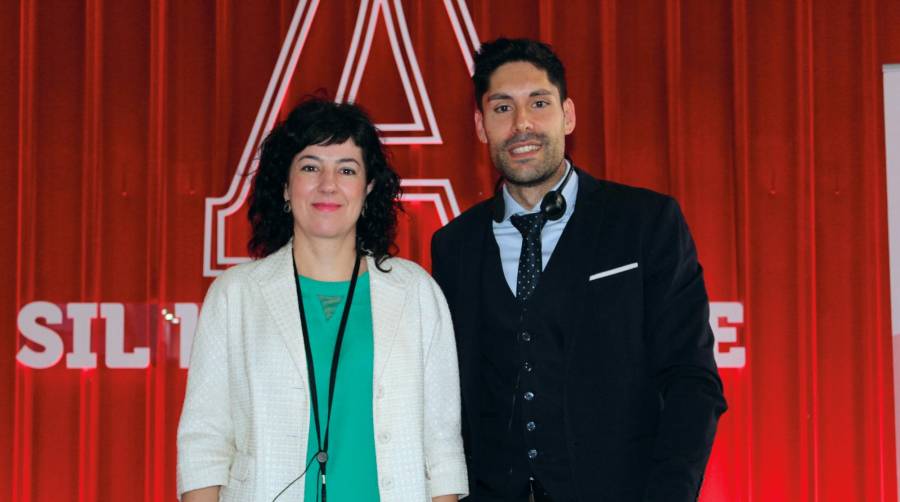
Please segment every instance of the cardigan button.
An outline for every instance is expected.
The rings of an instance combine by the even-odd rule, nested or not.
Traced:
[[[377,385],[375,393],[375,398],[380,399],[384,397],[384,389],[383,385]]]
[[[385,431],[382,432],[378,434],[378,438],[381,443],[389,443],[391,439],[391,436],[389,432]]]
[[[386,477],[382,479],[382,487],[386,490],[391,490],[393,486],[393,482],[391,478],[387,477]]]

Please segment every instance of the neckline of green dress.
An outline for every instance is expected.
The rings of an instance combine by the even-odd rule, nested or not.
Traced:
[[[301,281],[301,285],[309,285],[314,288],[329,288],[342,287],[346,294],[346,288],[349,286],[350,280],[336,281],[323,281],[315,279],[302,275],[298,275]],[[362,285],[364,281],[368,280],[369,271],[364,271],[359,277],[357,281],[357,286]]]
[[[331,321],[338,310],[343,304],[346,296],[350,281],[322,281],[299,275],[304,297],[309,301],[313,299],[317,300],[322,310],[322,313],[326,321]],[[362,273],[357,281],[357,293],[368,288],[368,271]]]

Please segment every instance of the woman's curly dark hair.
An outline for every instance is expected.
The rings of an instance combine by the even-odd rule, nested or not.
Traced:
[[[373,256],[378,267],[388,258],[396,253],[395,241],[400,191],[400,180],[387,161],[377,130],[368,116],[359,106],[346,103],[337,103],[317,98],[311,98],[302,102],[292,110],[286,120],[275,126],[262,143],[259,163],[253,183],[248,216],[252,229],[252,235],[248,243],[249,254],[256,258],[264,257],[276,251],[288,242],[293,233],[293,214],[283,212],[284,201],[283,194],[288,180],[289,170],[295,156],[309,145],[341,144],[350,138],[362,151],[367,184],[374,181],[373,187],[365,200],[365,210],[356,223],[357,247],[362,253]]]

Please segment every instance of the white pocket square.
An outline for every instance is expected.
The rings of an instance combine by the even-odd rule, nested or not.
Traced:
[[[610,269],[590,275],[589,277],[589,281],[592,281],[620,273],[637,268],[638,268],[638,262],[634,262],[629,264]]]

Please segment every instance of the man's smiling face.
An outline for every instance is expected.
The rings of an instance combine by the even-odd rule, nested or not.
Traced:
[[[490,77],[490,85],[482,97],[481,109],[475,112],[476,131],[480,140],[488,144],[491,156],[496,168],[500,170],[508,183],[521,186],[538,186],[562,172],[565,147],[565,136],[574,131],[575,121],[574,105],[571,99],[561,100],[558,88],[549,81],[547,72],[528,62],[510,62],[498,67]]]

